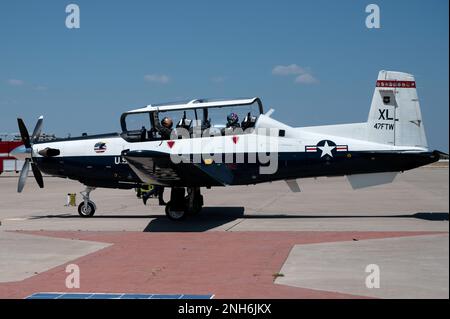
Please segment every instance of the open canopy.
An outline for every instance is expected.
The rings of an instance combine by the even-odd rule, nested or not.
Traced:
[[[145,107],[129,111],[128,113],[138,113],[159,111],[160,112],[164,111],[183,110],[191,109],[212,108],[228,107],[232,106],[243,105],[250,105],[256,103],[259,107],[259,112],[263,114],[263,109],[261,101],[257,96],[253,98],[226,99],[196,99],[188,101],[176,102],[163,103],[157,104],[151,104]]]
[[[153,140],[161,138],[161,120],[167,117],[172,120],[174,129],[183,128],[192,133],[195,128],[200,128],[202,131],[209,128],[209,132],[214,132],[220,130],[222,133],[224,128],[230,127],[230,117],[234,120],[232,127],[250,128],[254,126],[258,117],[263,113],[263,108],[261,100],[256,97],[252,98],[246,98],[226,100],[199,99],[183,102],[178,102],[154,104],[138,109],[123,113],[121,119],[122,133],[122,137],[130,142]]]

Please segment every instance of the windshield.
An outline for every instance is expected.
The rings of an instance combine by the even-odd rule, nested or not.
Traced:
[[[250,117],[255,117],[259,116],[259,106],[256,102],[249,105],[236,105],[223,107],[211,108],[208,109],[208,120],[212,126],[210,127],[223,128],[231,125],[239,127],[242,127],[244,122],[250,113]]]
[[[150,119],[150,113],[131,113],[126,115],[125,122],[125,126],[124,131],[130,131],[141,130],[143,127],[148,130],[151,128]]]

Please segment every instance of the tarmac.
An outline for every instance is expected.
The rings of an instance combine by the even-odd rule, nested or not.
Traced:
[[[293,194],[284,182],[222,188],[202,189],[205,205],[202,213],[181,222],[172,222],[165,217],[164,208],[151,198],[145,207],[133,190],[97,189],[90,194],[97,207],[97,212],[93,218],[79,218],[76,207],[65,207],[67,193],[77,193],[77,205],[81,199],[82,185],[75,181],[44,176],[45,189],[39,189],[31,175],[22,194],[17,194],[17,176],[0,175],[0,298],[24,298],[38,292],[168,294],[212,295],[216,298],[449,298],[449,174],[448,164],[425,167],[399,174],[393,183],[354,191],[344,177],[298,180],[302,192]],[[68,264],[78,265],[80,272],[80,288],[70,288],[66,286]]]

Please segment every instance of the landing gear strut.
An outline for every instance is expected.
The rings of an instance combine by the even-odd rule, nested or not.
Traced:
[[[94,214],[96,210],[96,206],[94,202],[90,200],[90,192],[94,190],[96,188],[87,186],[84,191],[80,192],[83,198],[83,200],[78,207],[78,212],[81,217],[92,217]]]
[[[186,198],[186,202],[187,214],[190,215],[194,215],[198,214],[202,210],[203,202],[203,197],[200,192],[200,188],[199,187],[196,187],[192,188],[187,188],[187,192],[188,194]]]
[[[174,221],[183,220],[188,215],[194,215],[200,212],[202,208],[203,204],[203,197],[200,192],[200,187],[187,187],[187,196],[185,196],[185,189],[178,187],[173,187],[171,191],[171,197],[165,208],[166,216],[170,219]]]

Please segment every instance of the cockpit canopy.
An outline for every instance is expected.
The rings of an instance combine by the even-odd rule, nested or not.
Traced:
[[[254,127],[258,117],[263,113],[263,108],[261,100],[258,97],[250,98],[226,100],[199,99],[186,102],[177,102],[149,105],[143,108],[134,110],[124,113],[121,117],[122,137],[129,142],[138,142],[164,139],[164,129],[161,122],[166,117],[170,118],[174,124],[171,130],[178,130],[183,129],[191,137],[200,137],[198,133],[207,130],[209,135],[216,136],[222,134],[228,129],[232,129],[238,127],[247,132]]]

